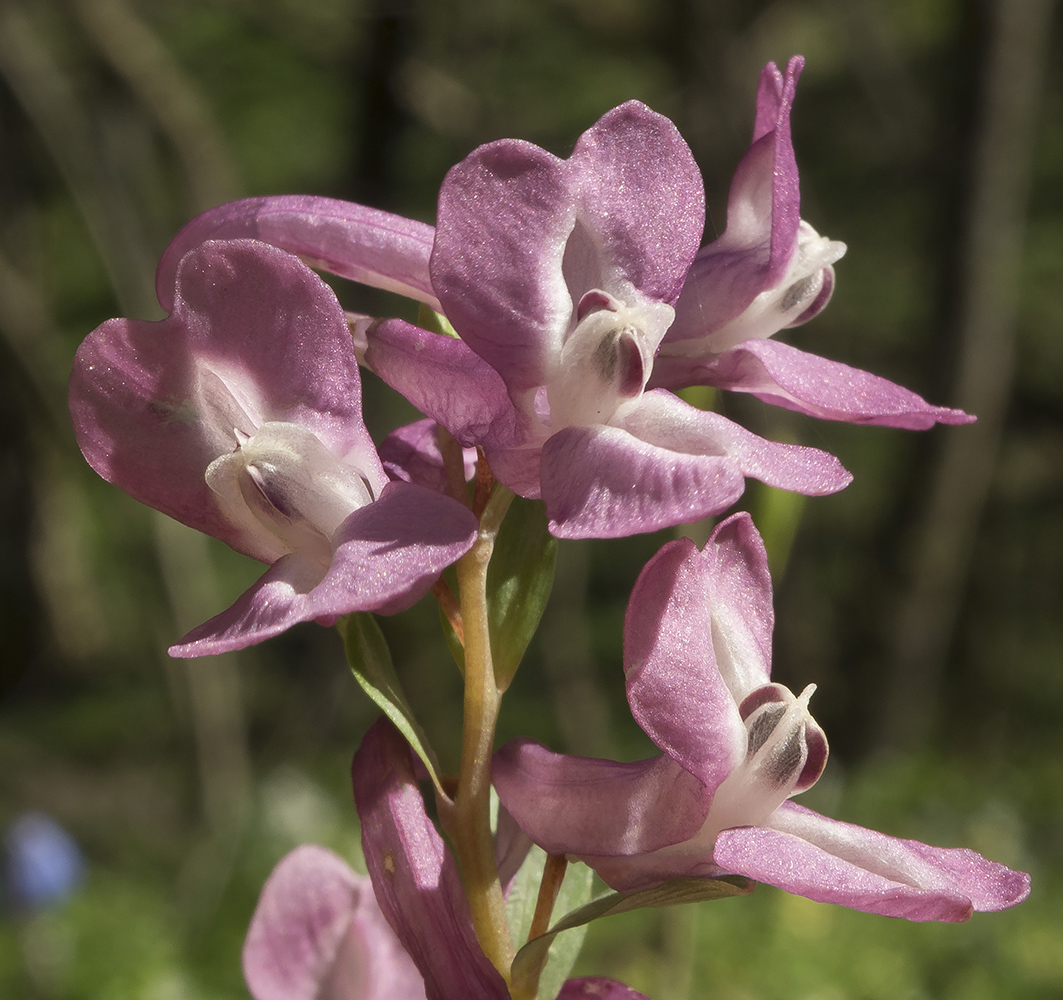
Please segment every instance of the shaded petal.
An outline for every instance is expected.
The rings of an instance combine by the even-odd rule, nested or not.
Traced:
[[[409,748],[391,724],[382,718],[368,731],[354,759],[352,770],[355,801],[362,824],[362,844],[379,906],[424,977],[428,1000],[508,1000],[509,993],[502,979],[484,955],[476,941],[469,909],[454,861],[428,816],[416,780]]]
[[[631,764],[554,753],[531,741],[517,739],[495,752],[492,779],[503,805],[531,839],[549,854],[601,855],[628,855],[644,853],[688,838],[699,829],[709,808],[703,784],[665,755]]]
[[[433,420],[425,419],[401,427],[389,434],[379,448],[378,452],[385,469],[391,478],[415,483],[440,492],[448,492],[443,458],[439,446],[438,432],[441,426]],[[476,461],[476,449],[464,448],[463,453],[464,475],[466,482],[475,475]]]
[[[193,630],[169,651],[172,656],[185,657],[214,654],[242,648],[279,634],[299,622],[315,620],[330,623],[341,615],[363,610],[392,614],[411,606],[428,591],[441,572],[471,548],[477,533],[477,519],[459,502],[429,489],[405,482],[390,482],[377,500],[351,514],[336,532],[332,560],[327,569],[297,554],[282,557],[230,608]]]
[[[605,279],[572,289],[575,299],[592,288],[603,288],[613,293],[633,287],[645,298],[674,305],[698,248],[704,228],[704,190],[699,169],[687,145],[672,122],[637,101],[629,101],[608,112],[579,138],[571,158],[563,165],[571,187],[577,193],[579,222],[591,232]]]
[[[365,359],[367,365],[422,412],[444,426],[463,445],[486,444],[498,440],[508,443],[514,436],[516,415],[505,385],[497,372],[461,340],[432,333],[402,320],[393,319],[380,322],[370,329]]]
[[[651,1000],[647,996],[619,982],[599,977],[587,977],[567,980],[556,1000]]]
[[[796,249],[800,217],[799,178],[790,135],[790,114],[796,83],[804,64],[801,57],[793,57],[788,64],[785,79],[772,62],[767,65],[760,76],[753,143],[740,162],[730,185],[726,232],[713,243],[700,249],[676,308],[676,318],[665,339],[666,343],[704,337],[740,315],[759,294],[781,282]]]
[[[173,304],[173,280],[182,256],[202,243],[214,239],[255,238],[299,256],[316,267],[359,282],[408,296],[441,311],[430,281],[428,264],[434,238],[433,226],[349,202],[313,196],[292,195],[251,198],[230,202],[197,216],[179,232],[162,256],[156,276],[156,291],[161,306],[171,312]]]
[[[102,476],[137,499],[258,559],[269,560],[252,535],[223,517],[203,476],[211,461],[237,447],[237,430],[249,435],[265,421],[284,421],[307,428],[341,459],[350,456],[375,492],[387,481],[361,417],[359,373],[345,319],[333,292],[317,275],[291,255],[263,243],[244,241],[206,243],[185,256],[178,267],[172,316],[156,323],[116,318],[95,329],[75,355],[69,393],[70,408],[77,440],[89,464]]]
[[[803,56],[794,56],[789,60],[784,77],[772,61],[766,65],[759,80],[753,140],[754,144],[768,138],[771,151],[771,226],[768,283],[773,285],[783,276],[795,248],[800,216],[799,175],[791,140],[790,117],[797,82],[804,67]],[[733,182],[731,197],[735,197],[735,186]],[[730,228],[730,203],[728,224]]]
[[[704,384],[730,390],[750,393],[763,401],[819,418],[916,430],[927,429],[936,423],[961,424],[972,422],[974,418],[957,409],[933,406],[916,394],[879,376],[802,351],[790,345],[772,340],[750,339],[727,351],[709,363],[680,358],[659,358],[653,373],[658,384]]]
[[[248,988],[256,1000],[425,1000],[424,982],[377,906],[369,878],[355,874],[337,855],[321,847],[306,845],[296,848],[278,864],[264,886],[243,949],[243,969]]]
[[[847,823],[832,820],[792,803],[785,803],[769,820],[770,827],[746,827],[721,832],[715,850],[716,862],[727,871],[745,875],[818,901],[838,903],[859,910],[915,920],[963,921],[974,911],[995,911],[1015,905],[1029,894],[1029,876],[988,860],[971,850],[936,848],[912,840],[903,840]]]
[[[575,222],[575,200],[567,182],[562,161],[531,143],[515,140],[501,140],[478,148],[448,172],[439,195],[436,238],[431,260],[432,281],[447,316],[469,347],[495,368],[510,387],[518,391],[549,383],[574,307],[563,274],[564,249]]]
[[[713,651],[713,621],[703,567],[706,562],[690,540],[681,539],[665,545],[646,565],[636,581],[628,604],[624,630],[624,656],[628,698],[634,718],[657,745],[706,786],[706,795],[710,795],[746,756],[746,731],[735,701],[721,677]]]

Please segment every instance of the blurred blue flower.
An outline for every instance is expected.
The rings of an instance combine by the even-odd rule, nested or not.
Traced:
[[[27,812],[16,818],[7,829],[4,836],[3,879],[3,898],[8,907],[22,909],[42,907],[62,901],[78,887],[84,876],[85,860],[76,842],[56,821],[41,812]]]

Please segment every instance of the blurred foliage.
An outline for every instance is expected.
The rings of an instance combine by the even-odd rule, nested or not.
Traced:
[[[962,241],[989,26],[988,4],[958,0],[316,0],[0,0],[0,597],[0,826],[28,807],[56,816],[83,845],[92,866],[86,886],[61,909],[1,918],[0,996],[169,1000],[240,997],[239,947],[260,883],[285,850],[306,839],[358,854],[346,768],[374,710],[347,672],[338,636],[309,625],[237,657],[169,662],[165,646],[231,600],[259,571],[246,560],[159,518],[97,479],[79,457],[65,418],[65,379],[78,342],[110,315],[157,317],[150,277],[167,240],[194,212],[232,196],[302,191],[365,201],[430,221],[443,173],[480,141],[519,135],[563,155],[605,109],[632,96],[673,117],[705,171],[710,239],[723,229],[729,177],[748,141],[757,75],[766,60],[808,57],[793,116],[805,215],[822,233],[849,243],[831,309],[787,339],[803,348],[883,374],[944,403],[955,378]],[[836,751],[812,803],[847,819],[941,844],[968,844],[1034,873],[1034,897],[1017,910],[955,927],[917,927],[808,903],[762,888],[750,898],[595,924],[583,968],[624,977],[659,1000],[687,997],[1053,997],[1063,991],[1060,823],[1063,690],[1063,298],[1063,91],[1058,60],[1049,67],[1031,177],[1018,332],[1018,360],[998,457],[934,708],[931,742],[914,755],[884,756],[874,737],[889,684],[897,605],[909,582],[908,547],[943,436],[815,423],[741,398],[716,404],[760,432],[833,450],[857,476],[845,493],[795,506],[754,487],[745,498],[773,540],[777,585],[776,676],[786,684],[819,683],[814,708]],[[560,546],[554,597],[504,706],[501,736],[532,735],[559,749],[636,757],[651,749],[628,717],[619,680],[623,607],[638,571],[667,535]],[[454,766],[461,689],[431,606],[382,622],[407,692],[446,768]],[[379,435],[410,417],[409,408],[367,375],[366,415]],[[343,285],[341,300],[365,311],[408,310],[384,296]]]

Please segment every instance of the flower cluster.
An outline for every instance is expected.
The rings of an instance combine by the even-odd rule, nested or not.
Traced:
[[[444,178],[435,228],[362,206],[314,197],[263,197],[226,204],[191,221],[163,254],[156,283],[164,321],[109,320],[76,353],[69,400],[78,443],[94,470],[136,498],[268,565],[252,589],[170,649],[178,657],[237,650],[305,621],[340,625],[356,675],[389,717],[371,727],[353,761],[353,783],[368,879],[324,849],[305,845],[282,861],[265,887],[244,947],[245,978],[256,1000],[460,1000],[533,996],[635,998],[642,995],[607,979],[566,979],[574,954],[549,947],[558,935],[609,911],[746,892],[754,879],[825,902],[912,920],[955,920],[1016,904],[1028,893],[1028,877],[966,850],[927,847],[829,819],[789,801],[816,781],[827,762],[827,739],[811,715],[812,684],[798,695],[770,679],[773,601],[764,545],[746,513],[720,522],[702,551],[683,539],[665,545],[640,573],[627,608],[624,667],[631,713],[662,753],[636,764],[569,757],[522,739],[492,754],[497,709],[548,595],[553,548],[544,529],[504,533],[507,514],[541,521],[555,538],[609,538],[656,530],[722,513],[742,494],[746,477],[808,495],[832,494],[851,480],[836,458],[817,449],[766,440],[721,415],[686,404],[674,391],[698,384],[739,392],[815,417],[914,429],[972,420],[882,379],[772,339],[826,307],[844,249],[802,220],[789,120],[802,59],[761,74],[752,143],[733,176],[725,233],[705,247],[703,183],[690,151],[672,123],[634,100],[605,113],[563,160],[527,142],[506,139],[477,148]],[[368,612],[396,614],[432,591],[439,601],[465,674],[462,766],[456,779],[444,778]],[[426,415],[376,445],[361,416],[360,364],[374,372]],[[420,321],[347,314],[314,268],[407,296],[421,305]],[[514,917],[535,864],[539,899],[524,925]],[[590,868],[616,891],[589,901]],[[490,576],[492,554],[506,561],[504,587]],[[558,892],[572,909],[553,917]],[[441,574],[454,565],[457,593]],[[492,783],[502,806],[492,820]]]

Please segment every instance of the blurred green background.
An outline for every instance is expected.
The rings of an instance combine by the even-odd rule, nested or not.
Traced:
[[[157,317],[152,271],[171,235],[195,212],[239,195],[302,192],[350,198],[430,221],[443,172],[481,141],[526,137],[563,156],[603,110],[634,96],[675,119],[705,172],[709,240],[723,230],[729,177],[749,141],[757,76],[765,61],[807,56],[793,120],[806,220],[849,247],[830,309],[787,341],[895,379],[933,400],[978,412],[979,424],[918,434],[814,422],[749,400],[700,398],[764,434],[833,450],[857,476],[842,495],[805,502],[752,485],[744,499],[770,544],[777,584],[776,678],[797,688],[818,682],[814,708],[833,745],[827,774],[804,801],[837,817],[939,844],[970,846],[1034,875],[1034,896],[1020,908],[955,926],[918,926],[811,903],[762,887],[752,897],[608,920],[593,926],[580,970],[617,976],[658,999],[796,1000],[1053,997],[1063,995],[1063,287],[1063,125],[1059,26],[1051,0],[166,0],[0,0],[0,524],[0,828],[27,809],[46,811],[73,833],[89,860],[85,883],[62,906],[0,913],[0,997],[72,1000],[218,1000],[243,996],[239,946],[263,879],[287,849],[309,839],[358,856],[349,759],[375,713],[346,670],[337,634],[309,625],[238,656],[171,662],[165,646],[233,599],[260,568],[142,507],[96,478],[78,455],[65,414],[65,384],[75,346],[110,315]],[[502,736],[531,735],[561,750],[636,758],[649,748],[627,715],[619,674],[624,601],[641,566],[669,534],[622,541],[562,545],[554,598],[503,713]],[[428,604],[384,623],[403,677],[446,761],[454,762],[461,690]],[[366,416],[378,436],[411,417],[405,405],[367,375]],[[336,287],[349,308],[411,315],[407,305],[350,286]]]

